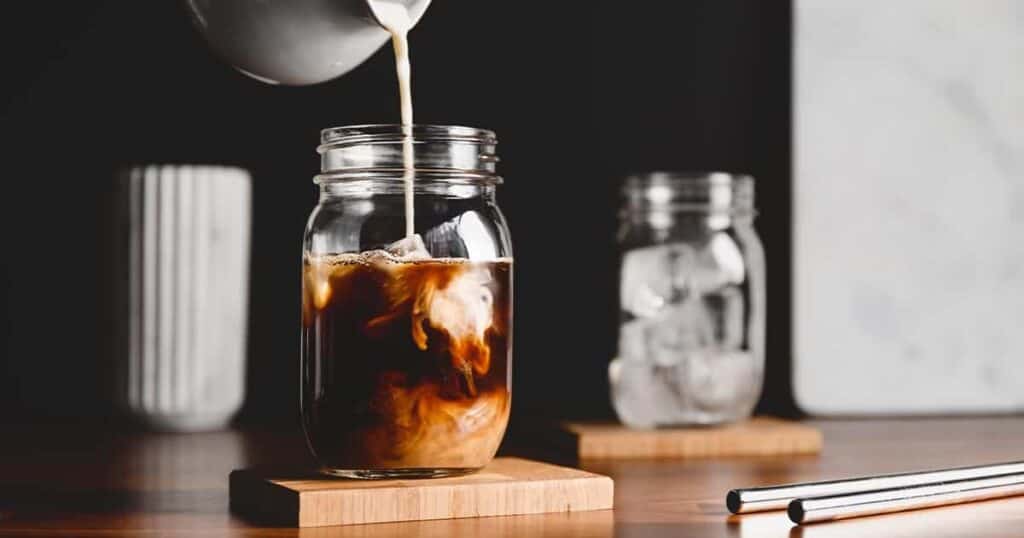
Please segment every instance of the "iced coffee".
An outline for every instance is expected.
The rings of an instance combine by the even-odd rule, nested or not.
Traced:
[[[471,472],[489,463],[502,439],[510,409],[511,259],[501,258],[485,261],[400,255],[383,250],[355,254],[305,255],[303,271],[303,330],[302,413],[307,439],[324,472],[346,477],[441,476]]]

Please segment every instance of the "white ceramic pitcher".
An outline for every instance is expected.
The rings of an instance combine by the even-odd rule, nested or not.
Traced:
[[[418,22],[429,5],[429,0],[185,0],[194,21],[213,49],[238,70],[264,82],[289,85],[305,85],[326,81],[344,74],[363,62],[388,41],[389,35],[378,23],[374,14],[375,5],[383,3],[398,3],[406,6],[412,20]]]

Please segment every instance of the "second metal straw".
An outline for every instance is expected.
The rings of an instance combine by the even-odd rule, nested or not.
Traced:
[[[1018,473],[992,477],[975,478],[862,493],[829,496],[794,500],[788,506],[788,515],[794,523],[803,524],[947,505],[977,501],[1024,494],[1024,474]]]

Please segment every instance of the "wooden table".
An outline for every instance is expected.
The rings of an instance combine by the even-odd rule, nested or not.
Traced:
[[[309,460],[302,440],[296,433],[232,432],[190,435],[95,433],[84,427],[5,427],[0,445],[0,536],[301,536],[305,537],[460,536],[724,536],[748,538],[766,536],[846,537],[879,536],[1016,536],[1024,534],[1024,498],[1008,499],[798,528],[793,527],[781,513],[728,518],[722,502],[727,489],[738,486],[833,478],[852,475],[1024,459],[1024,417],[960,419],[837,421],[816,422],[825,432],[825,452],[819,457],[753,458],[728,460],[581,462],[583,468],[612,476],[616,484],[616,509],[612,511],[302,529],[257,527],[228,512],[227,479],[231,469],[257,464]]]

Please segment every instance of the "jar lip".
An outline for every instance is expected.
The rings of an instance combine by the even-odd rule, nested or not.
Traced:
[[[362,124],[324,128],[321,132],[321,145],[318,149],[321,153],[329,147],[333,147],[380,142],[391,142],[404,139],[405,135],[401,124]],[[415,124],[411,126],[413,140],[434,141],[461,141],[480,144],[497,144],[497,137],[494,131],[466,126],[454,125]]]
[[[654,171],[629,175],[624,178],[621,188],[624,203],[623,208],[626,212],[675,211],[726,211],[738,214],[754,212],[754,179],[752,175],[717,171],[700,172],[678,171]]]
[[[328,128],[321,132],[322,142],[317,149],[321,157],[321,173],[316,179],[317,183],[364,179],[386,180],[392,176],[402,178],[411,171],[418,180],[439,181],[470,181],[500,183],[495,169],[499,159],[496,153],[497,137],[493,131],[462,126],[418,124],[411,126],[411,138],[407,137],[402,126],[395,124],[367,124]]]
[[[754,183],[754,178],[751,174],[721,171],[678,171],[656,170],[647,172],[630,174],[625,177],[623,184],[623,189],[628,189],[632,185],[653,185],[661,184],[670,185],[674,184],[692,186],[722,186],[746,184]]]

